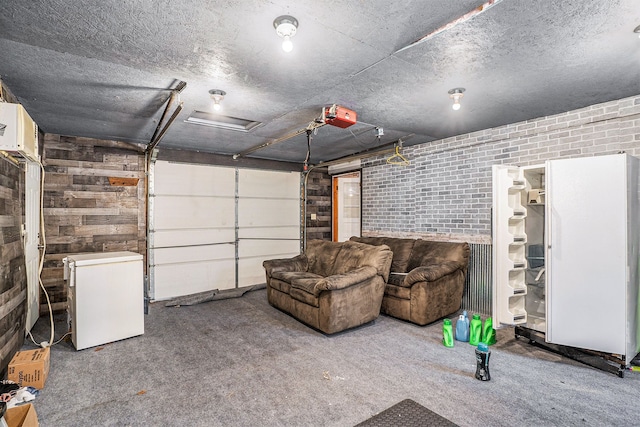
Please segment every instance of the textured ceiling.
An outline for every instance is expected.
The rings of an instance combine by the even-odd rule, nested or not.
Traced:
[[[431,141],[459,134],[549,115],[640,93],[640,40],[632,30],[640,24],[640,3],[636,0],[503,0],[468,19],[458,19],[475,10],[487,0],[353,1],[205,0],[102,0],[3,0],[3,12],[0,16],[0,76],[45,132],[149,144],[172,91],[180,80],[188,84],[179,96],[184,108],[158,146],[234,155],[305,128],[327,106],[335,103],[357,111],[359,124],[346,129],[324,125],[313,136],[310,162],[327,161],[405,138],[407,145]],[[222,114],[264,123],[247,134],[184,123],[191,111],[211,111],[210,89],[226,90]],[[301,162],[306,158],[307,140],[305,133],[252,152],[249,157]],[[271,22],[286,13],[300,21],[292,53],[285,53]],[[453,111],[447,90],[457,87],[466,88],[460,111]],[[384,136],[376,139],[375,126],[384,128]],[[420,43],[413,42],[435,32]]]

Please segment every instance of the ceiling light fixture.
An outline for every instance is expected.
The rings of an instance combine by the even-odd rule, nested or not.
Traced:
[[[637,34],[638,34],[639,38],[640,36],[640,25],[639,25],[632,31]]]
[[[452,106],[453,110],[459,110],[461,106],[460,104],[460,100],[463,96],[464,88],[455,88],[448,91],[449,95],[453,100],[453,104]]]
[[[221,90],[215,89],[211,89],[209,93],[214,102],[213,106],[213,110],[217,112],[221,110],[222,106],[220,104],[226,94],[226,92]]]
[[[283,50],[286,52],[291,52],[293,48],[291,39],[296,33],[298,25],[298,21],[294,17],[287,15],[282,15],[274,20],[273,25],[278,35],[279,36],[284,38],[282,45]]]

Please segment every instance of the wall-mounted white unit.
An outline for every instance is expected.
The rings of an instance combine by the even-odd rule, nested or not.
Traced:
[[[68,317],[73,345],[79,350],[144,334],[144,301],[143,256],[136,253],[123,251],[119,252],[77,254],[64,258],[64,276],[67,283],[68,307]]]
[[[547,343],[596,351],[622,356],[623,363],[628,364],[640,351],[638,304],[639,286],[638,260],[640,251],[639,198],[640,160],[625,154],[552,160],[538,166],[520,167],[499,165],[493,166],[493,309],[494,323],[500,325],[515,325],[543,333]]]
[[[19,104],[5,103],[0,103],[0,150],[24,157],[35,161],[39,161],[38,152],[38,130],[37,126],[26,111],[23,106]]]

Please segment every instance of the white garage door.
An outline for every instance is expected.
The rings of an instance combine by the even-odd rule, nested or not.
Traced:
[[[300,173],[255,170],[157,161],[152,165],[150,183],[150,228],[149,235],[150,293],[153,300],[161,300],[216,289],[222,290],[262,283],[265,279],[262,263],[265,259],[290,257],[299,254],[300,238]]]

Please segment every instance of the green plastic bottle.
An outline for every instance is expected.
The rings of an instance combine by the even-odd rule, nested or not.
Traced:
[[[443,326],[443,345],[446,347],[453,347],[454,345],[453,327],[450,319],[444,319]]]
[[[492,318],[488,316],[484,323],[482,330],[482,334],[481,341],[487,345],[491,345],[495,344],[496,340],[496,332],[492,324]]]
[[[479,314],[474,314],[470,322],[470,328],[469,345],[477,346],[481,339],[482,333],[482,322]]]

